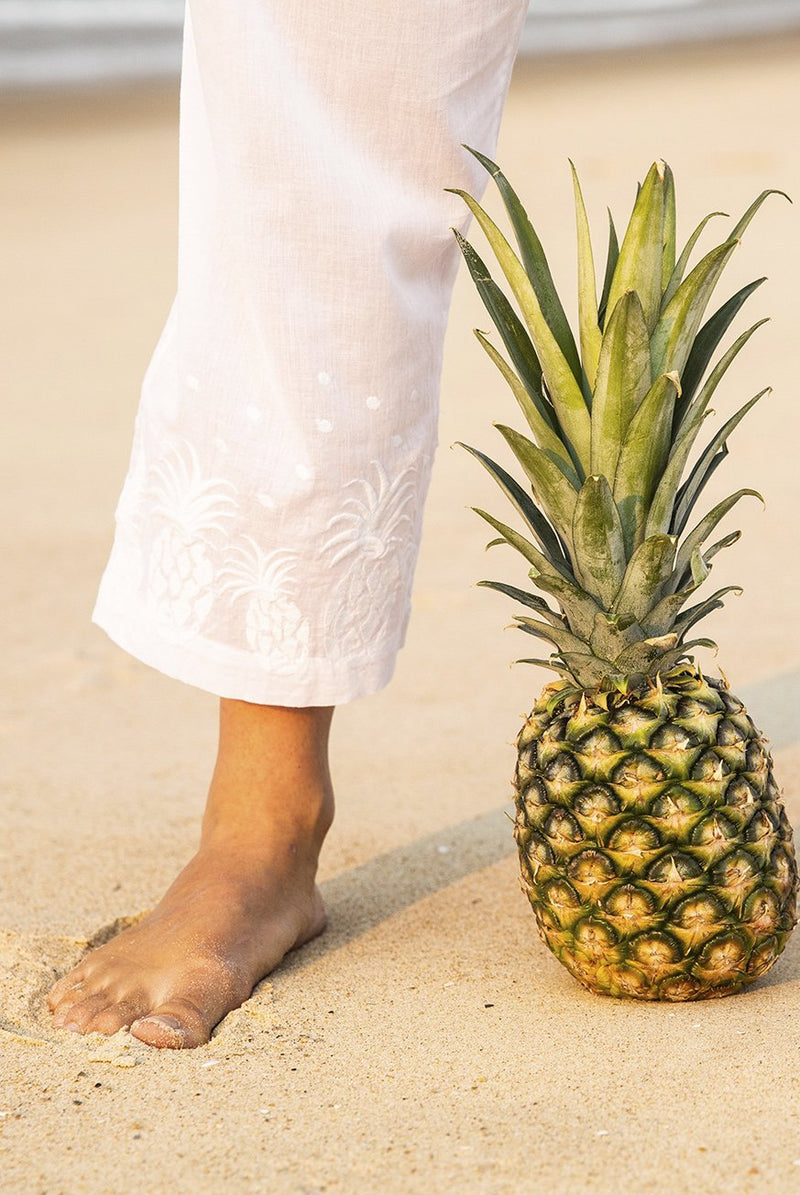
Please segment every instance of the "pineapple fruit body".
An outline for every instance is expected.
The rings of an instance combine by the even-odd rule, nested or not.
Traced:
[[[707,679],[695,668],[683,666],[632,693],[572,692],[559,701],[559,684],[546,687],[519,735],[515,781],[516,823],[523,886],[529,898],[542,940],[585,987],[607,995],[675,1001],[721,996],[741,990],[767,971],[782,951],[795,921],[797,874],[791,835],[764,741],[742,705],[721,682]]]
[[[526,431],[495,425],[522,472],[523,482],[483,452],[465,445],[509,499],[522,530],[476,508],[495,535],[489,546],[508,545],[524,559],[535,592],[498,580],[480,582],[521,604],[516,627],[549,645],[550,656],[523,661],[552,669],[563,679],[546,688],[519,735],[515,791],[522,878],[543,940],[579,981],[596,992],[646,999],[684,1000],[736,993],[770,969],[793,928],[798,880],[791,835],[762,736],[724,682],[703,677],[692,649],[717,646],[708,638],[690,638],[698,622],[722,606],[731,584],[695,600],[719,552],[739,540],[738,530],[716,538],[716,527],[751,489],[740,488],[701,515],[695,509],[709,479],[728,454],[727,440],[768,388],[747,400],[697,449],[722,378],[763,320],[756,322],[717,354],[730,325],[763,278],[744,286],[707,317],[706,307],[730,257],[770,191],[762,192],[721,242],[690,266],[708,216],[677,252],[675,182],[667,163],[654,162],[639,188],[621,244],[612,219],[600,296],[587,214],[577,176],[573,169],[578,243],[578,335],[572,332],[540,242],[520,201],[498,166],[473,149],[499,189],[519,252],[477,201],[459,190],[487,240],[511,290],[508,297],[470,243],[455,233],[472,277],[506,352],[476,329],[477,338],[518,401]]]

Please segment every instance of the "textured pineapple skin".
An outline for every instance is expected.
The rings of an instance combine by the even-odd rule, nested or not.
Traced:
[[[722,683],[686,665],[628,694],[572,690],[559,700],[559,683],[546,687],[520,733],[514,786],[517,811],[515,830],[524,887],[534,911],[540,936],[568,970],[589,990],[618,997],[673,1001],[716,997],[739,992],[766,972],[783,950],[795,922],[798,875],[792,837],[764,741],[742,705]]]

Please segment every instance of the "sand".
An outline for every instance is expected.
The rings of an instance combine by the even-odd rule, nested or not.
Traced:
[[[448,447],[455,438],[493,448],[491,421],[515,416],[469,330],[487,322],[466,278],[459,278],[447,349],[440,450],[428,511],[410,637],[391,688],[337,713],[333,749],[340,809],[321,873],[331,924],[326,936],[296,954],[220,1026],[209,1046],[188,1053],[155,1052],[127,1036],[80,1038],[51,1029],[42,993],[84,951],[151,906],[192,848],[214,748],[215,700],[131,661],[88,622],[127,456],[140,379],[171,299],[175,270],[177,92],[170,89],[2,102],[3,411],[0,623],[6,680],[0,698],[3,796],[0,1017],[0,1172],[4,1191],[38,1195],[184,1192],[368,1192],[571,1193],[800,1191],[800,933],[772,972],[745,996],[700,1005],[654,1006],[595,998],[579,987],[539,944],[518,881],[507,812],[514,732],[546,674],[508,665],[522,645],[502,630],[511,612],[501,598],[472,586],[496,560],[481,553],[486,537],[467,504],[498,500],[475,462]],[[676,169],[683,235],[712,207],[738,214],[764,186],[800,195],[796,132],[800,38],[786,38],[705,48],[520,63],[514,77],[498,157],[529,202],[559,278],[573,276],[568,154],[578,164],[598,237],[607,201],[622,218],[651,159],[662,154]],[[771,384],[775,392],[738,432],[715,494],[755,485],[769,505],[741,504],[742,543],[718,563],[718,585],[739,579],[747,591],[708,625],[722,645],[719,663],[769,735],[791,815],[800,824],[798,573],[798,439],[796,299],[791,281],[800,271],[797,209],[771,199],[729,269],[728,288],[766,272],[771,279],[749,303],[750,317],[774,316],[738,361],[721,410]]]

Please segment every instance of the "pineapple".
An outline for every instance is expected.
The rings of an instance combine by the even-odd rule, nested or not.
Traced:
[[[519,734],[514,788],[521,875],[542,939],[571,973],[589,990],[614,996],[679,1001],[738,993],[770,968],[784,947],[796,919],[797,870],[792,839],[764,739],[723,679],[706,678],[691,653],[712,641],[688,636],[700,619],[720,606],[731,585],[691,603],[719,551],[737,541],[738,531],[713,541],[714,528],[741,498],[757,492],[741,488],[699,518],[692,514],[705,484],[727,454],[727,437],[766,390],[746,403],[691,457],[719,381],[760,323],[743,332],[712,364],[717,348],[739,309],[761,280],[744,287],[704,319],[712,292],[744,231],[770,191],[762,192],[726,238],[689,270],[689,260],[709,218],[701,222],[680,254],[676,253],[675,182],[666,163],[654,163],[639,189],[621,246],[611,219],[608,256],[599,303],[588,221],[578,179],[572,167],[578,234],[578,339],[573,335],[536,234],[515,192],[493,161],[471,149],[497,184],[517,240],[520,256],[475,198],[458,190],[490,244],[516,301],[516,309],[469,242],[455,232],[468,268],[508,353],[504,357],[481,330],[475,335],[510,387],[527,422],[526,434],[497,424],[526,478],[527,487],[479,449],[466,447],[492,475],[526,526],[525,535],[483,510],[476,511],[496,533],[490,544],[509,544],[523,556],[538,594],[497,581],[480,582],[521,604],[515,625],[551,646],[550,658],[525,660],[553,669],[560,678],[546,686]]]

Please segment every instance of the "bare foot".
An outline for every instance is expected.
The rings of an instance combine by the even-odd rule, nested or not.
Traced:
[[[209,795],[200,849],[149,916],[86,956],[78,966],[55,984],[48,997],[55,1025],[78,1032],[112,1034],[127,1025],[138,1039],[158,1048],[192,1048],[207,1042],[216,1023],[250,996],[254,986],[290,952],[322,932],[326,917],[315,879],[319,851],[334,814],[326,752],[331,710],[291,710],[222,702],[220,752]]]

